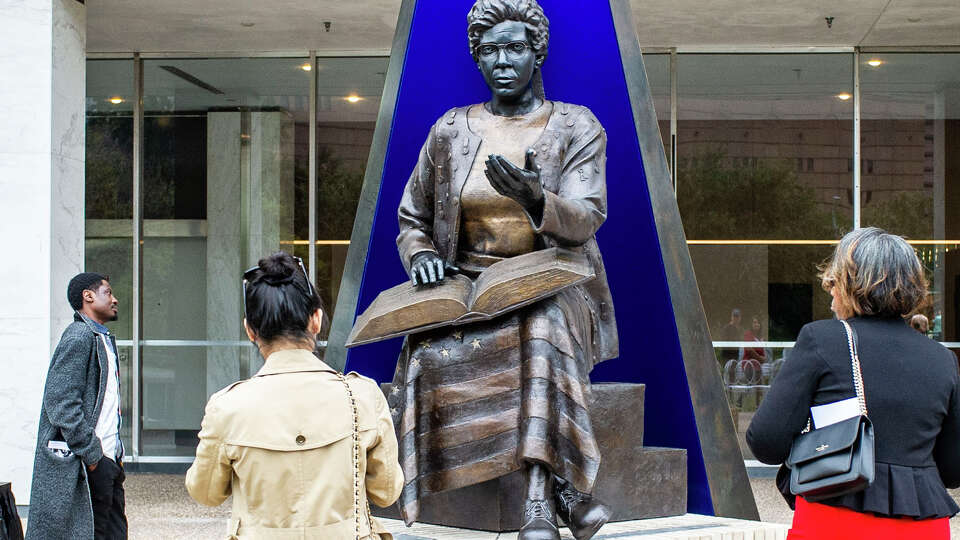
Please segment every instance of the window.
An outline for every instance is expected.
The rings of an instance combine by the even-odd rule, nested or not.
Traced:
[[[830,297],[820,290],[816,266],[832,252],[830,242],[852,228],[852,205],[842,196],[852,184],[852,172],[846,167],[853,145],[853,104],[836,96],[853,89],[852,56],[843,54],[687,54],[678,56],[678,121],[679,141],[678,202],[713,341],[726,342],[716,349],[718,368],[722,371],[738,431],[743,434],[771,379],[775,376],[789,349],[772,343],[794,341],[803,323],[830,316]]]

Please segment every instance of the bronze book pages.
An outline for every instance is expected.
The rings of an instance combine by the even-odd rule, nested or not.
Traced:
[[[462,275],[449,276],[440,283],[432,286],[415,286],[407,282],[382,292],[357,319],[345,346],[350,347],[448,325],[493,318],[554,294],[565,288],[579,284],[595,277],[592,267],[583,254],[562,248],[549,248],[500,261],[490,266],[474,280]]]

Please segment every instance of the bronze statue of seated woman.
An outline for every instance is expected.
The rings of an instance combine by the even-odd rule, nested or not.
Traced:
[[[409,335],[397,366],[389,400],[400,443],[400,459],[406,483],[398,505],[407,523],[417,520],[420,496],[490,480],[523,469],[527,488],[521,539],[559,539],[557,514],[580,540],[592,537],[611,516],[609,508],[590,496],[601,460],[589,415],[590,371],[596,363],[617,356],[618,339],[611,297],[595,234],[606,218],[605,131],[586,107],[545,100],[539,69],[546,58],[549,33],[547,18],[535,0],[477,0],[468,16],[469,48],[492,94],[489,102],[451,109],[432,126],[399,206],[399,253],[413,283],[427,288],[453,271],[472,277],[497,261],[556,245],[582,253],[592,265],[596,278],[494,319]]]

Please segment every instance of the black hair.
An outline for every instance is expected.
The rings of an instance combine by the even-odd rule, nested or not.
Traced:
[[[244,290],[246,310],[245,317],[250,328],[258,338],[268,342],[278,338],[301,340],[314,338],[307,330],[310,318],[317,310],[323,307],[321,299],[316,289],[309,284],[308,278],[301,270],[301,265],[289,254],[281,251],[259,260],[257,269],[249,277]]]
[[[76,311],[82,310],[83,304],[83,290],[90,290],[96,292],[102,282],[109,281],[109,277],[102,274],[91,272],[85,272],[77,275],[70,280],[67,290],[67,299],[72,308]]]

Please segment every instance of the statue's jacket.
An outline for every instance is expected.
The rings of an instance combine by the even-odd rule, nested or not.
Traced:
[[[534,144],[545,195],[544,211],[540,224],[530,218],[541,248],[559,246],[585,253],[597,277],[578,287],[592,314],[594,363],[618,356],[618,336],[612,300],[602,259],[595,237],[596,231],[606,219],[605,130],[587,107],[552,101],[553,110],[544,131]],[[433,251],[451,265],[456,261],[460,221],[460,195],[477,155],[483,138],[471,130],[467,119],[469,106],[451,109],[432,126],[404,192],[398,211],[400,233],[397,240],[401,260],[409,273],[411,257],[423,251]]]

